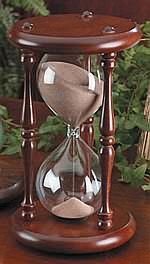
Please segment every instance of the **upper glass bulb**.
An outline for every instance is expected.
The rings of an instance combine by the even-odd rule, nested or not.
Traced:
[[[76,65],[65,62],[55,61],[48,61],[48,55],[45,55],[42,60],[38,70],[38,75],[37,79],[40,92],[43,99],[53,112],[64,120],[68,124],[70,124],[73,128],[77,127],[89,117],[98,110],[102,102],[103,86],[103,82],[97,78],[90,72]]]

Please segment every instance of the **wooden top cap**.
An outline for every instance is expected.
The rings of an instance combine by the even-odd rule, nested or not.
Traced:
[[[141,36],[141,32],[138,25],[130,20],[122,18],[109,16],[94,15],[90,12],[86,11],[82,15],[78,14],[60,15],[52,15],[44,17],[41,16],[24,19],[17,22],[8,33],[8,38],[18,47],[23,49],[36,50],[43,52],[48,52],[52,54],[76,54],[101,53],[114,52],[122,50],[131,46],[135,44],[140,40]]]

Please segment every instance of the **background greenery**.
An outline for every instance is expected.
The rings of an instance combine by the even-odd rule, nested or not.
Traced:
[[[138,45],[121,53],[117,61],[117,65],[114,72],[113,87],[113,95],[114,107],[116,118],[116,142],[115,146],[116,150],[116,165],[120,172],[120,180],[133,185],[140,186],[145,190],[150,190],[150,181],[149,162],[144,160],[137,154],[134,156],[134,162],[130,163],[126,158],[125,152],[138,145],[140,135],[142,130],[146,131],[150,131],[150,126],[144,118],[144,107],[148,86],[150,82],[150,69],[149,65],[150,59],[150,45],[148,39],[150,39],[150,22],[148,21],[141,25],[145,40]],[[33,14],[47,15],[48,13],[43,0],[29,1],[31,0],[9,0],[7,1],[0,1],[0,20],[1,18],[0,30],[0,96],[6,96],[19,97],[19,92],[22,81],[22,68],[20,64],[19,54],[17,50],[8,43],[6,33],[9,27],[18,19],[30,12]],[[7,109],[3,106],[0,106],[0,150],[1,154],[13,155],[11,154],[21,153],[20,146],[21,139],[19,126],[13,123],[13,120],[9,117]],[[65,126],[57,117],[48,117],[46,121],[40,127],[38,132],[39,138],[38,148],[47,151],[52,148],[52,144],[54,136],[65,134]],[[99,131],[98,127],[99,119],[98,114],[95,117],[95,145],[97,150],[99,147]],[[95,72],[97,69],[96,59],[94,57],[93,62]]]
[[[18,97],[20,93],[20,88],[22,83],[23,77],[22,70],[22,66],[20,62],[20,55],[18,49],[16,49],[8,42],[6,33],[8,30],[16,20],[30,13],[33,15],[48,15],[48,10],[47,10],[43,0],[33,0],[35,1],[27,0],[3,0],[5,1],[0,0],[0,22],[1,20],[0,27],[0,96],[5,96]]]

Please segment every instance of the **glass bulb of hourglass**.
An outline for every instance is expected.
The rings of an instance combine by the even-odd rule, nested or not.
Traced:
[[[101,204],[101,170],[98,156],[94,152],[80,137],[80,132],[79,125],[83,122],[95,112],[100,107],[102,100],[102,90],[103,82],[99,83],[98,79],[91,73],[75,65],[64,62],[51,61],[46,62],[42,60],[41,64],[38,71],[38,82],[40,93],[44,100],[51,110],[62,118],[68,124],[67,137],[62,144],[57,147],[48,157],[43,163],[39,169],[36,181],[36,188],[38,196],[43,206],[55,216],[67,219],[80,219],[90,215],[100,208]]]

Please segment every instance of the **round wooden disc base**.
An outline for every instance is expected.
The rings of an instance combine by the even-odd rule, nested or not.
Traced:
[[[74,254],[93,253],[97,252],[106,251],[117,247],[125,243],[134,235],[136,227],[135,221],[132,215],[129,213],[124,212],[122,208],[114,210],[113,219],[113,226],[110,230],[106,231],[102,231],[98,229],[97,224],[98,219],[97,214],[91,216],[86,219],[82,220],[63,220],[53,216],[47,211],[38,203],[37,210],[37,215],[32,222],[24,222],[21,216],[21,209],[18,209],[13,216],[13,232],[17,240],[26,245],[31,247],[50,252],[55,252],[69,254]]]

